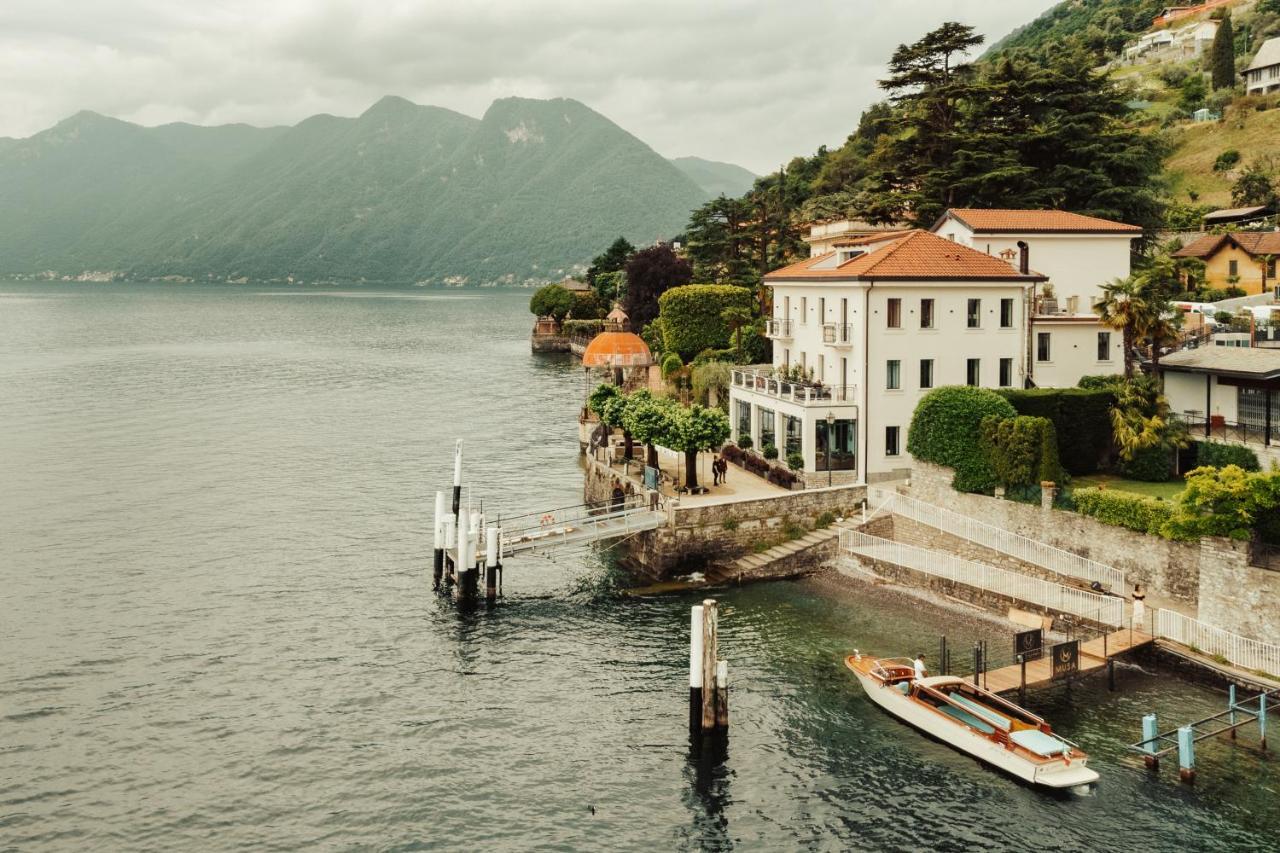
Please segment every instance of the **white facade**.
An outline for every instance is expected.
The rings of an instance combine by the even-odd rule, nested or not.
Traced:
[[[820,460],[826,415],[856,421],[858,473],[871,481],[903,474],[912,466],[906,450],[908,426],[919,399],[934,386],[973,384],[988,388],[1023,387],[1026,373],[1027,284],[1017,279],[1007,282],[928,281],[772,283],[775,322],[770,324],[775,367],[800,367],[828,389],[830,397],[800,402],[778,389],[731,386],[731,418],[735,441],[744,422],[739,405],[754,406],[751,424],[753,444],[761,448],[760,410],[779,420],[772,430],[781,459],[787,454],[775,437],[784,435],[783,415],[800,419],[805,471],[825,471],[824,458]]]
[[[1097,318],[1037,316],[1032,319],[1031,334],[1031,373],[1034,383],[1039,387],[1074,387],[1082,376],[1117,374],[1124,372],[1123,337],[1121,333],[1102,324]]]
[[[1264,42],[1247,68],[1242,72],[1247,94],[1260,94],[1272,92],[1280,89],[1280,37],[1275,37]]]

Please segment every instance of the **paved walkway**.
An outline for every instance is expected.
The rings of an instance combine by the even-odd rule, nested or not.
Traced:
[[[711,465],[716,455],[711,452],[700,453],[698,460],[698,483],[708,489],[707,493],[696,495],[685,493],[676,494],[674,485],[685,482],[685,455],[658,447],[659,467],[663,474],[662,495],[678,497],[681,507],[689,507],[735,501],[760,499],[790,494],[790,492],[730,463],[727,483],[714,486]],[[633,451],[635,458],[629,467],[629,475],[639,488],[641,483],[645,446],[637,444]],[[609,468],[622,476],[621,446],[615,452],[616,462]],[[597,451],[597,459],[604,460],[604,451]]]

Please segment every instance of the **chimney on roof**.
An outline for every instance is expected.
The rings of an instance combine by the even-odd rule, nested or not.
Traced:
[[[1022,275],[1028,275],[1030,271],[1029,262],[1029,246],[1023,241],[1018,241],[1017,245],[1019,250],[1019,270]]]

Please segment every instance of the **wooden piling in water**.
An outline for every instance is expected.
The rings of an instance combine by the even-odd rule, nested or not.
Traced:
[[[722,731],[727,730],[729,721],[728,708],[728,677],[727,662],[723,660],[718,660],[716,674],[716,727]]]
[[[485,592],[486,601],[491,603],[497,600],[497,576],[499,560],[500,529],[496,526],[489,526],[486,531]]]
[[[716,723],[715,698],[715,681],[717,654],[718,613],[716,600],[706,599],[703,603],[702,638],[702,681],[703,685],[701,715],[701,727],[704,732],[709,732],[715,729]]]

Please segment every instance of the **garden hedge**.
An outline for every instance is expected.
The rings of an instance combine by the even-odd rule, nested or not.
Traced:
[[[1009,401],[1018,414],[1046,418],[1052,422],[1058,439],[1059,458],[1064,469],[1074,475],[1093,473],[1109,458],[1113,443],[1110,410],[1115,400],[1114,390],[1105,388],[1022,389],[1003,389],[999,393]]]
[[[754,305],[754,292],[748,288],[729,285],[693,284],[670,288],[659,297],[658,302],[663,333],[663,350],[678,353],[686,360],[692,359],[706,349],[726,349],[730,343],[730,330],[720,315],[726,308],[735,307],[751,311]]]
[[[1260,463],[1254,451],[1245,446],[1199,441],[1196,445],[1196,455],[1197,467],[1208,466],[1219,468],[1229,465],[1236,465],[1247,471],[1261,471]]]
[[[1073,491],[1072,496],[1076,507],[1076,511],[1104,523],[1154,535],[1162,535],[1162,529],[1171,517],[1172,508],[1170,504],[1156,498],[1115,490],[1091,488],[1081,488]]]
[[[985,417],[1011,418],[1019,414],[1010,403],[994,391],[971,386],[943,386],[927,393],[916,407],[909,430],[907,448],[912,457],[955,469],[953,488],[966,492],[990,492],[997,483],[995,472],[982,446],[981,425]]]
[[[1137,450],[1131,460],[1121,460],[1117,466],[1117,472],[1123,476],[1135,480],[1150,482],[1165,482],[1171,480],[1173,465],[1173,452],[1170,448],[1158,445]]]
[[[991,464],[998,483],[1006,488],[1027,487],[1047,481],[1057,483],[1063,482],[1063,474],[1059,459],[1056,434],[1052,422],[1045,418],[1019,415],[1011,418],[988,416],[981,421],[982,446]]]

